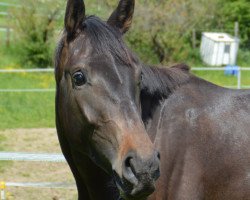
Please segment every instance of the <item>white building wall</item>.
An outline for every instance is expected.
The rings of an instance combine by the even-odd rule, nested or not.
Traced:
[[[239,44],[239,39],[235,38],[232,37],[227,34],[223,33],[203,33],[202,36],[202,40],[200,49],[201,57],[204,62],[209,65],[215,66],[228,65],[235,65],[236,63],[237,56]],[[230,45],[227,48],[226,45]]]

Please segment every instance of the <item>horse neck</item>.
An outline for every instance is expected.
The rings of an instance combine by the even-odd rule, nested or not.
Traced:
[[[161,68],[149,66],[144,65],[142,69],[141,97],[142,119],[145,125],[148,121],[148,120],[153,118],[153,115],[156,109],[160,106],[164,99],[166,99],[178,88],[182,85],[188,82],[190,78],[189,69],[188,65],[180,64],[170,67],[172,68]]]

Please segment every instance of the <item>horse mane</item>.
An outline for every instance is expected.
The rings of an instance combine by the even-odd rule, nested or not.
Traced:
[[[178,88],[189,81],[191,76],[189,72],[189,66],[182,64],[177,64],[169,68],[162,68],[147,66],[143,66],[142,70],[141,97],[142,115],[142,120],[146,123],[152,116],[156,108],[162,100],[166,99]]]

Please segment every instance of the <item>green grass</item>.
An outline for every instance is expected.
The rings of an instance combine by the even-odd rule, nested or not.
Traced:
[[[223,71],[192,71],[192,73],[199,77],[200,77],[206,80],[214,83],[221,86],[232,86],[237,85],[237,77],[233,76],[225,76]]]
[[[51,127],[55,127],[54,118],[55,120],[54,111],[54,93],[1,93],[0,96],[1,101],[0,104],[0,119],[1,123],[0,125],[0,129],[17,128],[28,128]]]
[[[20,55],[18,53],[17,49],[18,47],[14,45],[10,45],[9,47],[6,47],[5,43],[1,40],[0,41],[4,44],[0,45],[0,58],[1,56],[0,63],[0,69],[17,69],[23,67],[20,63]]]
[[[3,173],[4,173],[5,169],[6,169],[11,166],[13,162],[11,161],[0,161],[0,174]],[[7,138],[1,135],[0,136],[0,151],[4,151],[5,147],[3,144],[3,143],[6,139]],[[4,181],[2,180],[0,180],[0,181]]]
[[[54,118],[55,120],[54,111],[54,100],[55,96],[54,92],[37,93],[35,92],[15,92],[1,93],[0,91],[0,129],[17,128],[27,128],[50,127],[55,127]],[[53,73],[30,73],[23,73],[19,74],[0,74],[0,89],[38,89],[42,88],[46,89],[55,88],[54,77]]]
[[[53,73],[28,73],[25,72],[21,73],[4,73],[0,74],[1,83],[0,84],[0,88],[5,89],[34,89],[38,88],[47,89],[55,88],[54,75]]]
[[[3,142],[6,140],[6,137],[2,135],[0,135],[0,150],[1,152],[4,148]]]
[[[224,71],[192,71],[192,73],[206,80],[221,86],[232,86],[236,87],[237,85],[237,77],[235,76],[224,75]],[[241,81],[242,79],[241,85],[244,86],[250,86],[250,71],[242,71],[242,76]]]
[[[5,172],[5,170],[9,168],[9,166],[10,168],[13,163],[13,161],[0,161],[0,174]],[[2,181],[1,179],[0,181]]]

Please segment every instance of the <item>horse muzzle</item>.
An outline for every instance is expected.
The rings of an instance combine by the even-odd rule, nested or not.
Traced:
[[[114,169],[113,175],[115,182],[117,186],[120,191],[121,197],[126,200],[145,200],[148,196],[154,192],[155,188],[155,183],[157,179],[158,179],[160,175],[160,171],[159,167],[160,159],[159,153],[155,151],[153,156],[148,159],[144,159],[140,158],[137,154],[133,152],[128,154],[125,158],[122,165],[122,174],[123,175],[119,176]]]

